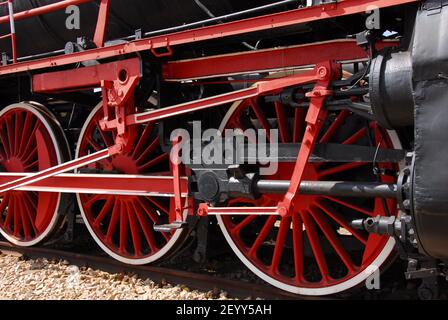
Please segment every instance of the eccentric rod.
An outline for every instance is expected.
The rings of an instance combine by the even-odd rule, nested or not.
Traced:
[[[349,197],[372,198],[397,198],[398,192],[398,186],[394,184],[356,182],[330,181],[303,181],[300,186],[299,193],[306,195],[321,195],[328,196]],[[290,183],[289,181],[275,180],[261,180],[257,182],[255,187],[257,192],[261,194],[285,194],[288,190]]]

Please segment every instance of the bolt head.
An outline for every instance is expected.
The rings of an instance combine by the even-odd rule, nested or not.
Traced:
[[[318,70],[318,76],[322,79],[327,77],[328,73],[328,71],[326,67],[319,67]]]
[[[288,214],[288,209],[284,207],[279,207],[278,210],[279,215],[283,217],[287,216]]]

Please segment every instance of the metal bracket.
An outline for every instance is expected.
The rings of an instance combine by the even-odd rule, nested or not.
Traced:
[[[149,40],[150,50],[153,55],[157,58],[168,57],[173,55],[173,51],[171,45],[170,47],[169,38],[166,38],[166,42],[165,49],[166,47],[166,52],[157,52],[151,40]]]

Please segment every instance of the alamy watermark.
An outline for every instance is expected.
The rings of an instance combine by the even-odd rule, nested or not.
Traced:
[[[68,16],[65,23],[67,29],[70,30],[80,30],[81,24],[81,17],[80,8],[75,5],[71,5],[67,7],[65,12]]]
[[[377,6],[371,5],[372,6],[368,6],[366,12],[368,16],[366,19],[365,25],[368,30],[379,30],[381,27],[381,16],[379,8]]]
[[[81,26],[81,12],[79,6],[75,5],[71,5],[67,7],[65,12],[68,16],[65,21],[65,25],[68,30],[80,30]],[[370,30],[375,29],[380,29],[381,23],[380,10],[377,6],[371,5],[367,7],[366,14],[368,14],[365,24],[366,28]],[[313,1],[308,1],[306,6],[311,6]]]
[[[203,131],[201,122],[195,121],[193,124],[192,137],[190,132],[184,129],[178,129],[173,131],[170,138],[173,141],[180,137],[180,142],[178,146],[179,152],[173,147],[170,158],[173,163],[181,163],[185,165],[225,165],[248,164],[260,164],[260,174],[265,175],[271,175],[276,174],[278,170],[279,140],[279,134],[277,129],[265,130],[248,129],[244,131],[240,129],[227,129],[222,132],[216,129],[208,129]]]
[[[365,282],[366,288],[369,290],[380,290],[381,288],[380,274],[380,270],[378,266],[374,265],[369,265],[364,272],[368,274],[369,275],[367,278]]]

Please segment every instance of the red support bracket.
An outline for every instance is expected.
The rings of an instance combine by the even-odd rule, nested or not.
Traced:
[[[165,46],[166,50],[165,52],[161,52],[157,51],[153,44],[152,40],[149,40],[149,44],[150,48],[149,49],[151,52],[156,58],[169,57],[173,55],[173,50],[171,46],[170,45],[169,40],[170,39],[166,38],[166,44]]]
[[[56,93],[101,87],[103,99],[104,117],[100,124],[102,130],[117,130],[117,135],[116,142],[118,150],[122,152],[128,150],[132,147],[131,143],[136,134],[134,128],[127,123],[127,116],[135,112],[134,99],[134,91],[141,78],[141,62],[139,58],[133,58],[125,60],[77,69],[39,74],[32,76],[32,82],[33,92],[38,93]],[[113,114],[110,109],[115,109]]]
[[[134,139],[136,134],[135,127],[130,125],[127,120],[127,115],[135,113],[134,95],[134,91],[140,80],[140,76],[133,76],[126,76],[126,79],[111,81],[102,81],[101,87],[102,87],[104,118],[100,122],[101,130],[107,131],[110,130],[117,130],[117,134],[115,142],[120,148],[120,152],[124,152],[132,149],[132,142]],[[112,118],[110,111],[111,107],[115,109],[115,116]]]

